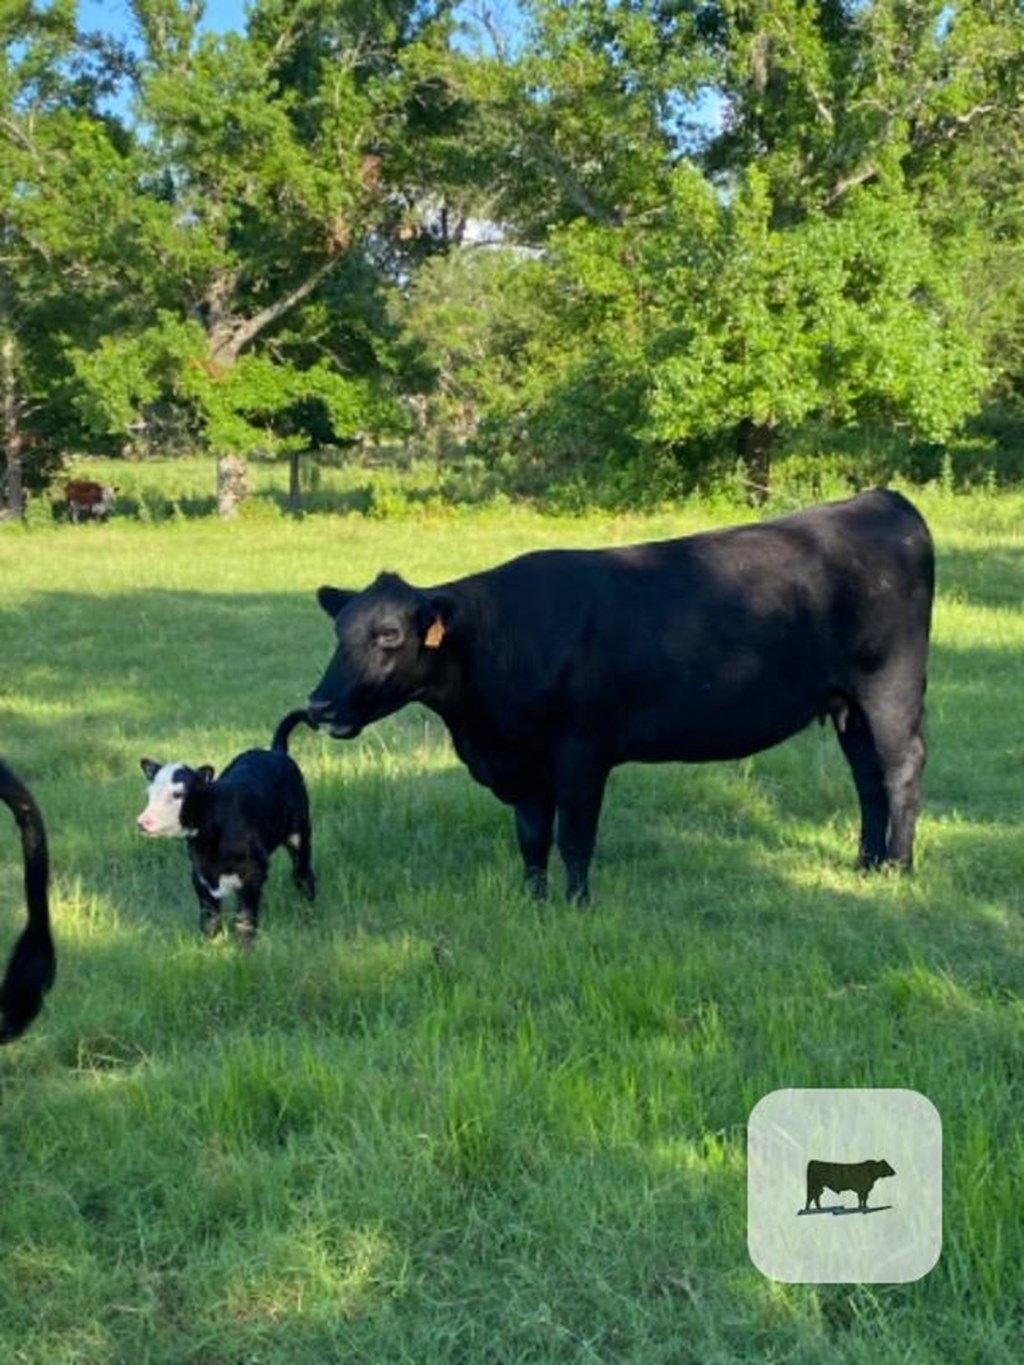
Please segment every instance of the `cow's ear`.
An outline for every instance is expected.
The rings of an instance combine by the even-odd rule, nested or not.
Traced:
[[[199,767],[196,771],[194,785],[196,789],[202,789],[208,786],[213,781],[215,769],[212,766],[207,764]]]
[[[433,594],[420,605],[417,615],[417,622],[421,639],[425,648],[435,650],[439,649],[450,632],[455,618],[454,604],[450,598]]]
[[[320,606],[333,621],[344,607],[356,594],[352,591],[325,585],[318,588],[316,595]]]
[[[152,781],[156,774],[163,765],[159,761],[148,758],[142,758],[140,761],[140,766],[147,781]]]

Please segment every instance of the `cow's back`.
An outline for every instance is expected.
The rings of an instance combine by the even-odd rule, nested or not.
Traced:
[[[771,746],[828,712],[832,695],[855,690],[862,679],[898,653],[922,671],[927,648],[934,574],[930,536],[916,509],[898,494],[879,491],[775,520],[618,549],[537,551],[450,586],[468,604],[474,630],[464,661],[472,688],[509,741],[542,742],[573,728],[606,734],[611,761],[681,759],[692,761],[740,756]]]
[[[210,790],[215,793],[221,812],[237,811],[241,824],[258,830],[268,847],[293,833],[295,820],[308,811],[308,800],[304,781],[300,769],[289,755],[276,750],[254,749],[239,754],[220,774]]]

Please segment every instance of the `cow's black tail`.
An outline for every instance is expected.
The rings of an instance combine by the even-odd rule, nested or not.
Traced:
[[[271,749],[287,754],[290,735],[299,724],[305,724],[312,729],[317,728],[305,709],[296,709],[285,715],[279,723],[274,733],[271,743]]]
[[[45,994],[55,980],[56,960],[50,925],[48,899],[49,869],[46,833],[40,810],[28,789],[4,763],[0,760],[0,798],[10,809],[21,831],[27,922],[12,952],[0,989],[0,1043],[8,1042],[22,1034],[39,1012]]]

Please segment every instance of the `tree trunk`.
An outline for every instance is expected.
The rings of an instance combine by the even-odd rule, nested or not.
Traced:
[[[6,279],[0,266],[0,437],[4,452],[4,501],[8,515],[20,519],[24,518],[23,462],[24,438],[19,419],[19,400],[16,367],[16,344],[10,309]]]
[[[771,454],[777,431],[774,420],[758,423],[746,417],[739,423],[736,435],[737,451],[744,465],[750,500],[755,505],[764,504],[770,492],[771,468]]]
[[[248,494],[247,469],[246,461],[239,456],[229,455],[220,458],[217,463],[217,493],[218,513],[223,518],[230,518],[236,516],[241,503]]]
[[[289,453],[289,509],[292,514],[297,516],[300,510],[300,501],[301,495],[299,473],[300,452],[292,449]]]

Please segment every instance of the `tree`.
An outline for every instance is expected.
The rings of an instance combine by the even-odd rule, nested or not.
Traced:
[[[124,160],[124,142],[117,124],[100,112],[100,102],[124,69],[127,58],[115,43],[83,40],[75,28],[75,4],[60,0],[46,8],[28,3],[6,8],[0,23],[0,329],[0,434],[4,455],[4,498],[9,514],[22,516],[24,482],[39,485],[61,454],[62,440],[75,422],[70,400],[71,372],[65,349],[69,337],[83,344],[108,319],[112,300],[118,291],[119,245],[116,227],[131,191]]]
[[[772,448],[778,433],[814,414],[842,424],[878,415],[925,438],[943,439],[977,406],[991,375],[992,352],[965,284],[980,258],[976,239],[986,234],[976,180],[968,213],[936,212],[936,189],[969,148],[1019,126],[1023,15],[1009,0],[980,4],[795,4],[790,0],[728,0],[700,7],[534,0],[521,53],[507,56],[497,94],[506,138],[495,155],[507,221],[522,242],[541,247],[546,270],[538,273],[549,313],[575,329],[571,343],[548,350],[543,397],[534,389],[533,428],[566,409],[580,413],[592,435],[620,424],[619,450],[625,458],[671,452],[686,459],[696,443],[733,436],[758,488],[768,483]]]
[[[695,268],[686,264],[666,272],[663,299],[670,322],[656,343],[649,426],[656,438],[676,445],[730,426],[737,432],[754,493],[768,491],[771,445],[780,428],[793,428],[812,415],[839,424],[868,419],[907,425],[920,439],[943,440],[975,405],[987,379],[980,338],[974,333],[959,278],[923,226],[912,196],[898,185],[880,183],[851,192],[841,211],[817,211],[788,227],[772,226],[773,207],[764,178],[752,167],[727,205],[720,206]]]
[[[812,348],[769,347],[783,359],[782,406],[801,388],[796,414],[818,390],[821,411],[843,420],[876,405],[923,436],[942,440],[979,404],[988,375],[981,362],[977,317],[971,318],[963,289],[972,236],[967,223],[937,234],[929,203],[939,160],[990,125],[1018,122],[1023,30],[1020,6],[1006,1],[952,6],[934,0],[910,6],[884,0],[863,6],[836,0],[820,5],[794,5],[788,0],[731,1],[718,6],[716,33],[727,119],[705,153],[704,164],[714,183],[748,201],[751,190],[762,197],[766,244],[791,237],[796,259],[808,267],[792,278],[805,303],[799,307],[802,335],[817,342]],[[777,416],[754,386],[737,428],[744,445],[757,448],[756,474],[764,479]],[[746,336],[768,339],[772,328],[757,324]]]
[[[388,420],[388,373],[393,364],[383,296],[403,208],[391,176],[411,152],[410,113],[431,97],[416,67],[445,40],[444,6],[366,4],[359,0],[259,0],[250,10],[248,34],[200,35],[200,5],[172,0],[134,0],[142,46],[136,116],[146,130],[144,178],[152,203],[165,206],[149,242],[151,279],[162,282],[130,330],[117,329],[94,353],[78,352],[76,362],[94,428],[125,431],[172,411],[215,450],[275,450],[302,439],[298,414],[312,402],[330,419],[337,440]]]

